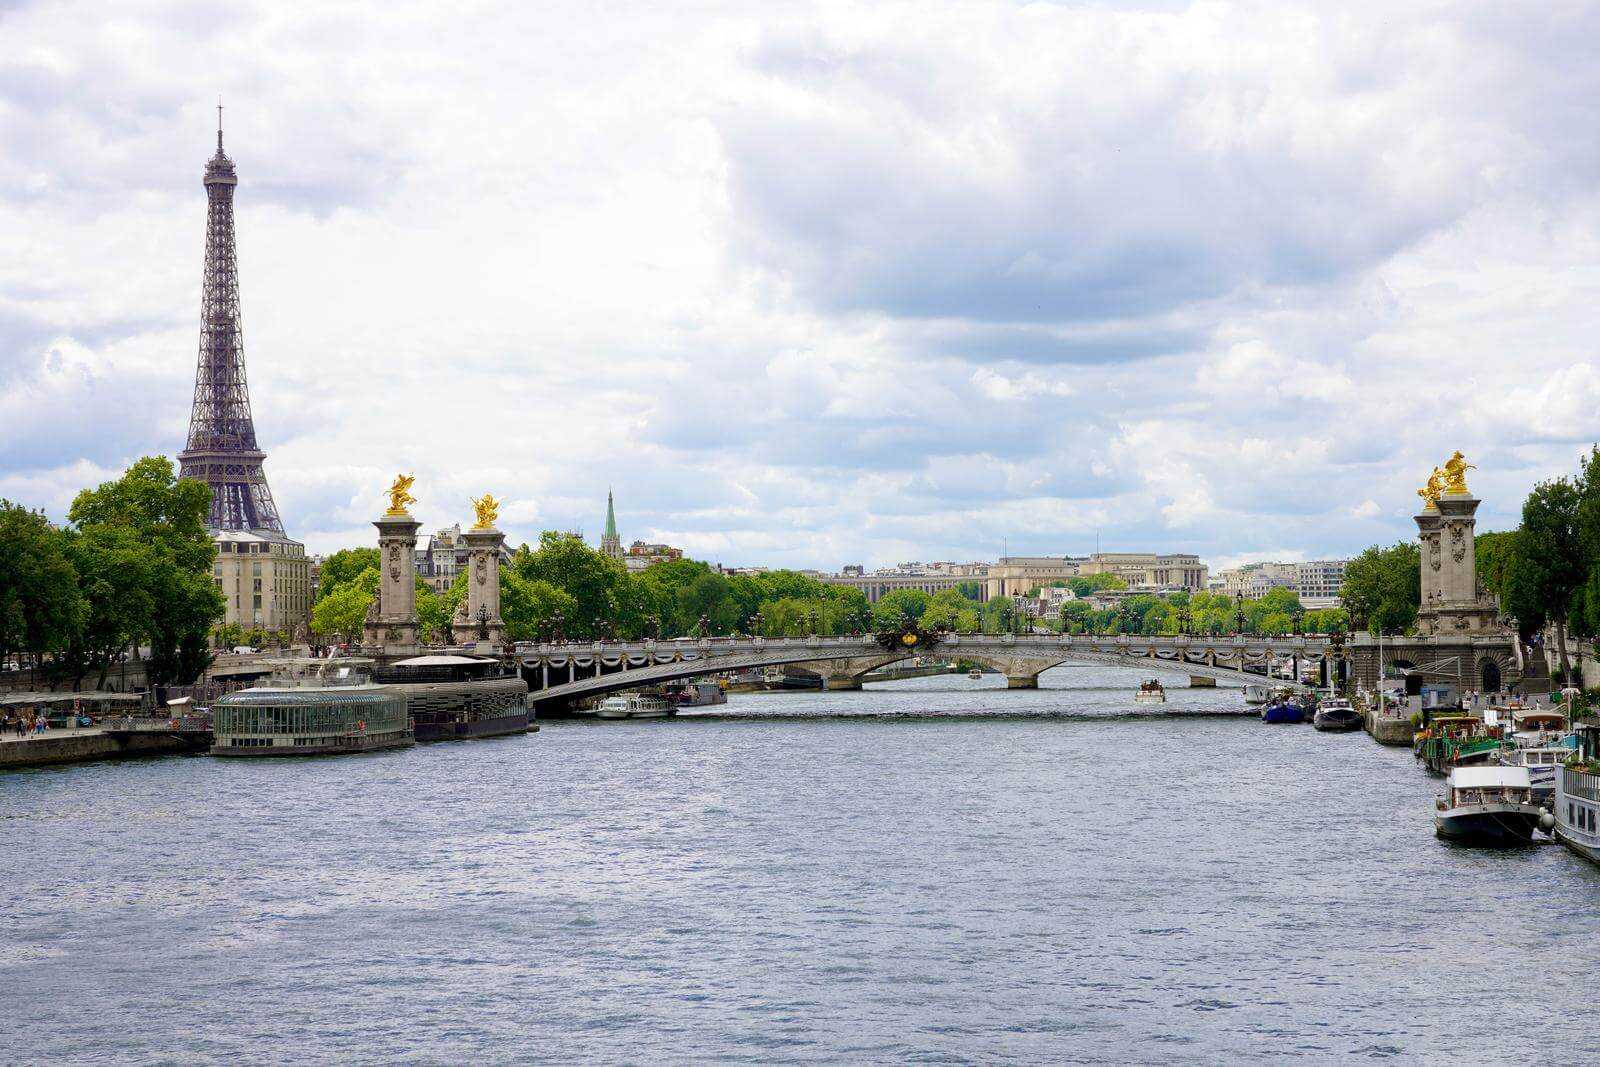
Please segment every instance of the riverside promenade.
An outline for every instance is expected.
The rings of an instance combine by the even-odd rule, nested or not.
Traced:
[[[168,720],[130,720],[115,717],[88,727],[53,728],[41,733],[31,733],[21,736],[9,731],[0,737],[0,769],[6,769],[80,762],[90,760],[135,756],[150,756],[192,751],[202,742],[199,732],[170,727]]]

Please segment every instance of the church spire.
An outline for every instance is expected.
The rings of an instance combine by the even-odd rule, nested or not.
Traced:
[[[616,525],[613,494],[608,486],[606,522],[600,548],[602,553],[612,558],[620,559],[623,554],[621,544]]]

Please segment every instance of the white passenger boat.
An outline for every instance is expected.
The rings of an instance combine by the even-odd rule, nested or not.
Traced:
[[[1534,830],[1541,825],[1542,809],[1533,801],[1529,776],[1525,768],[1501,766],[1456,766],[1449,772],[1445,793],[1436,800],[1435,822],[1437,836],[1469,844],[1501,847],[1531,843]]]
[[[628,719],[669,717],[674,714],[674,709],[666,700],[634,693],[625,693],[609,696],[602,700],[595,710],[596,717],[603,719]]]
[[[1247,705],[1259,705],[1266,704],[1272,699],[1275,687],[1271,684],[1267,683],[1249,682],[1244,687],[1244,700]]]
[[[968,672],[969,679],[974,680],[980,680],[983,673],[981,669],[973,666]]]
[[[1573,725],[1577,741],[1577,750],[1568,763],[1556,768],[1553,813],[1555,838],[1574,852],[1600,865],[1600,719],[1592,716],[1576,720]]]
[[[1138,703],[1166,703],[1165,689],[1157,679],[1150,679],[1143,682],[1135,694],[1134,700]]]

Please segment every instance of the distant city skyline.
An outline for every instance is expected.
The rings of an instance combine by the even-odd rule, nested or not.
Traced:
[[[1092,550],[1190,552],[1218,570],[1246,561],[1337,558],[1413,536],[1414,487],[1455,447],[1473,461],[1481,530],[1508,528],[1535,480],[1569,471],[1594,437],[1600,366],[1593,344],[1598,159],[1588,149],[1596,16],[1577,11],[1560,28],[1512,10],[1341,5],[949,5],[930,31],[924,6],[880,4],[786,11],[751,5],[568,11],[505,5],[468,21],[445,9],[395,21],[379,6],[341,18],[241,4],[207,15],[204,32],[226,47],[195,48],[196,15],[181,8],[86,19],[73,7],[19,4],[0,12],[9,76],[1,80],[0,227],[18,237],[0,272],[0,494],[63,519],[72,495],[144,454],[178,455],[189,419],[204,223],[196,188],[222,94],[239,174],[236,225],[256,430],[282,522],[314,553],[369,543],[383,488],[398,469],[417,473],[417,517],[431,530],[471,517],[467,499],[492,490],[513,545],[549,529],[600,530],[607,486],[615,488],[620,534],[726,564],[818,568]]]

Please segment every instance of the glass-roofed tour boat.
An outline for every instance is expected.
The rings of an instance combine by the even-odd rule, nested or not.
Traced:
[[[213,703],[213,755],[232,757],[284,756],[362,752],[415,744],[405,696],[370,680],[371,659],[338,658],[273,660],[274,674],[261,685],[226,694]]]

